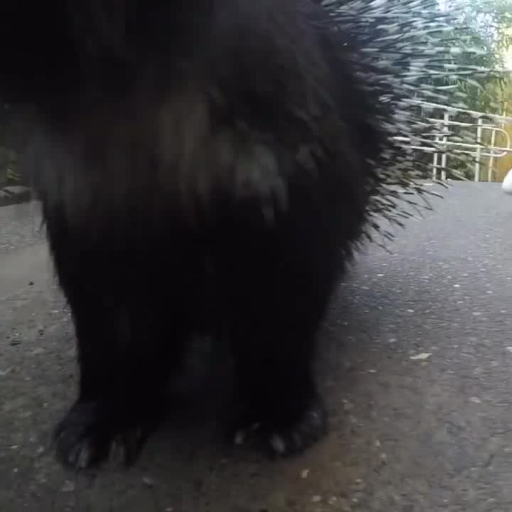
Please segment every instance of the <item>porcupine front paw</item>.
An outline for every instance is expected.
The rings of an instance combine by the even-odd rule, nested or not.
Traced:
[[[124,464],[129,465],[136,461],[151,429],[149,423],[124,421],[122,414],[116,414],[115,410],[99,402],[82,403],[78,401],[68,412],[57,426],[54,432],[54,441],[57,458],[65,467],[76,470],[82,470],[91,468],[100,464],[106,460],[114,447],[119,449]]]
[[[303,401],[300,407],[276,409],[275,408],[255,410],[247,410],[241,414],[236,423],[234,429],[235,433],[234,438],[235,444],[240,445],[252,438],[256,440],[273,456],[286,457],[300,454],[325,437],[328,431],[328,417],[321,398],[316,394],[314,397]]]

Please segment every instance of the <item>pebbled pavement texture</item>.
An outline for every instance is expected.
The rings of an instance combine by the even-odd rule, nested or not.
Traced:
[[[338,291],[323,332],[319,377],[331,414],[331,435],[302,457],[274,463],[247,448],[231,447],[223,443],[220,426],[223,374],[192,367],[204,387],[185,385],[184,392],[194,395],[177,402],[174,415],[149,442],[139,463],[128,471],[113,463],[95,473],[76,475],[58,467],[48,447],[49,432],[73,398],[76,379],[73,338],[69,317],[53,279],[45,245],[34,230],[38,220],[31,205],[0,208],[0,511],[175,512],[511,512],[512,504],[512,198],[502,192],[499,184],[455,184],[422,220],[410,220],[386,252],[376,245],[366,246]],[[193,410],[182,405],[189,400],[197,404]]]

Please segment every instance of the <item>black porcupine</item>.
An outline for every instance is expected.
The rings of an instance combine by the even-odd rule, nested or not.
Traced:
[[[132,461],[160,416],[166,379],[181,366],[187,343],[196,333],[229,340],[235,363],[235,389],[242,407],[236,427],[242,429],[257,423],[267,445],[280,455],[299,453],[326,434],[326,414],[313,377],[315,338],[331,295],[356,244],[375,223],[370,218],[376,214],[399,220],[394,185],[421,191],[414,181],[418,175],[409,150],[395,139],[402,133],[421,138],[425,128],[412,109],[417,65],[452,58],[430,48],[428,37],[412,52],[403,30],[444,29],[442,17],[424,11],[435,0],[373,1],[251,0],[52,0],[36,3],[20,0],[0,6],[1,97],[30,115],[36,127],[32,142],[35,187],[42,202],[44,219],[59,282],[71,309],[77,338],[80,374],[78,399],[55,430],[58,459],[70,467],[85,468],[105,460],[113,441],[118,439]],[[443,94],[425,85],[421,94]]]

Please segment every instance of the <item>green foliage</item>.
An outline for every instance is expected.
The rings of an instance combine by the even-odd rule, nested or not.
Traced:
[[[446,40],[446,44],[450,43],[463,52],[457,56],[457,64],[490,70],[485,73],[479,73],[477,77],[466,80],[457,81],[457,91],[464,96],[467,108],[482,112],[498,114],[503,113],[504,107],[505,91],[509,88],[511,80],[511,73],[505,69],[505,56],[507,51],[512,45],[512,0],[445,0],[444,4],[448,11],[455,13],[453,37],[450,41]],[[478,51],[464,52],[465,49],[477,49]]]
[[[479,37],[486,43],[487,47],[491,52],[491,58],[497,62],[502,64],[501,59],[504,51],[508,49],[512,42],[512,38],[510,32],[512,25],[512,0],[447,0],[446,4],[451,9],[457,9],[458,15],[462,25],[469,27]]]
[[[440,6],[448,17],[451,30],[430,34],[431,38],[438,38],[438,46],[447,49],[448,61],[443,62],[439,70],[447,69],[446,64],[451,61],[455,73],[445,72],[436,77],[426,76],[423,83],[439,88],[452,87],[446,98],[446,104],[453,105],[460,103],[462,108],[472,111],[490,114],[501,115],[507,110],[511,114],[512,87],[511,72],[504,69],[506,51],[512,46],[512,0],[440,0]],[[451,151],[447,166],[448,176],[454,179],[462,177],[473,179],[475,156],[467,154],[455,155]],[[450,117],[451,121],[473,125],[464,127],[451,127],[450,131],[462,140],[474,144],[477,140],[477,116],[459,113]],[[442,119],[445,111],[441,109],[423,114],[431,118]],[[484,129],[481,141],[484,145],[490,143],[490,132]],[[482,170],[481,179],[486,179],[487,158],[481,158]],[[425,163],[433,161],[430,154],[418,155],[418,160]],[[484,124],[492,124],[491,120],[484,120]]]

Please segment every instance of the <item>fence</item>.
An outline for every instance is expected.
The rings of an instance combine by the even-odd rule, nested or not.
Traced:
[[[494,115],[432,103],[419,101],[410,102],[424,111],[435,111],[439,113],[440,118],[428,116],[424,119],[432,123],[434,127],[439,127],[431,143],[412,144],[411,139],[406,137],[395,137],[398,141],[406,143],[409,148],[428,153],[432,153],[432,178],[446,180],[446,175],[448,154],[447,149],[451,155],[472,155],[473,175],[474,181],[482,181],[482,172],[484,165],[487,169],[487,181],[493,181],[495,164],[499,159],[512,154],[511,137],[505,128],[508,124],[512,124],[512,118],[505,116]],[[473,135],[457,136],[457,129],[468,131],[475,130]],[[503,136],[503,145],[496,146],[498,135]],[[456,121],[454,117],[464,117],[465,121]]]

